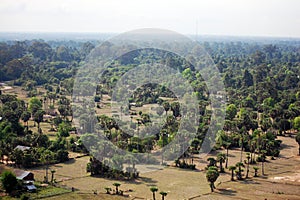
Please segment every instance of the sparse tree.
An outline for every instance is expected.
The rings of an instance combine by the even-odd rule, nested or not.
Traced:
[[[166,197],[168,193],[163,191],[160,192],[160,193],[162,197],[162,200],[163,200],[165,199],[165,195]]]
[[[116,188],[116,194],[119,194],[119,190],[118,190],[121,185],[122,184],[115,182],[117,183],[113,183],[113,186],[117,187]]]
[[[246,155],[247,161],[247,166],[246,177],[247,179],[249,175],[249,171],[250,159],[250,153],[247,153],[247,157]]]
[[[106,190],[106,194],[110,194],[110,191],[113,190],[109,187],[108,187],[103,188]]]
[[[217,161],[219,162],[220,168],[220,173],[221,173],[225,172],[222,164],[224,163],[226,159],[226,155],[223,153],[218,153],[217,156]]]
[[[153,186],[154,187],[150,187],[150,191],[151,191],[153,196],[153,200],[156,200],[155,195],[155,194],[158,190],[158,188]]]
[[[242,167],[245,167],[243,163],[242,162],[238,162],[237,164],[236,162],[236,166],[238,169],[236,172],[237,178],[238,180],[242,180],[242,171],[243,171]]]
[[[56,171],[57,170],[52,169],[50,170],[51,174],[51,182],[53,185],[54,181],[54,175]]]
[[[236,166],[229,166],[229,170],[231,171],[231,181],[234,181],[234,171],[236,170]]]
[[[213,192],[215,188],[215,185],[214,184],[218,177],[219,177],[219,173],[216,167],[210,166],[212,167],[209,167],[206,173],[206,176],[207,180],[210,184],[209,183],[211,190],[211,192]]]
[[[253,168],[255,172],[254,175],[254,177],[258,177],[258,173],[257,175],[259,168],[256,166],[253,167]]]

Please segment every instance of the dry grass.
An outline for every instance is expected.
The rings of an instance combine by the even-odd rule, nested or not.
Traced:
[[[119,188],[124,191],[131,189],[134,192],[124,192],[132,197],[141,197],[145,199],[151,199],[152,195],[149,189],[151,186],[156,185],[161,190],[169,192],[167,198],[172,200],[193,198],[194,199],[253,199],[257,198],[278,199],[299,199],[300,191],[300,182],[290,180],[280,181],[273,178],[277,176],[293,176],[300,171],[299,158],[295,156],[297,151],[297,145],[294,138],[282,137],[283,143],[290,147],[282,150],[282,156],[276,160],[267,162],[265,172],[268,176],[261,176],[257,178],[253,178],[253,164],[250,169],[250,179],[242,181],[230,182],[230,173],[221,174],[216,183],[217,189],[215,193],[211,193],[206,180],[204,171],[194,171],[178,169],[173,167],[168,167],[161,170],[141,174],[141,178],[133,182],[126,182],[111,180],[89,176],[85,171],[86,164],[89,158],[83,157],[70,162],[51,166],[56,172],[55,176],[61,185],[78,189],[82,193],[87,193],[87,196],[77,194],[73,194],[75,199],[81,199],[86,198],[90,199],[97,198],[90,194],[95,190],[101,193],[105,192],[104,187],[112,187],[113,182],[119,182],[123,185]],[[239,161],[240,150],[231,150],[230,153],[229,165],[232,165]],[[197,166],[200,170],[206,165],[206,161],[202,163],[195,157],[194,162],[199,163]],[[44,169],[38,169],[33,172],[42,175],[40,178],[44,176]],[[116,196],[109,196],[108,199],[122,199]],[[215,152],[208,156],[213,156],[217,153]],[[101,196],[100,200],[106,198]],[[242,156],[245,158],[245,154]]]

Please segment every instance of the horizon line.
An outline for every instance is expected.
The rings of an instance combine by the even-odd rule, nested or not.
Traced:
[[[243,35],[223,34],[216,34],[210,33],[212,34],[202,33],[204,34],[198,33],[182,33],[175,31],[176,32],[183,35],[193,36],[207,37],[223,37],[242,38],[268,38],[287,39],[300,39],[300,36],[287,36],[269,35]],[[88,34],[105,34],[114,35],[123,33],[128,31],[113,32],[93,31],[67,31],[1,31],[0,29],[0,34]]]

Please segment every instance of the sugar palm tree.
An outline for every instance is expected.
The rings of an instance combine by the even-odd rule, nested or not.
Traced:
[[[155,198],[155,194],[158,190],[158,188],[154,186],[152,187],[150,187],[150,191],[151,191],[153,196],[153,200],[157,199]]]
[[[210,157],[206,160],[209,161],[208,167],[215,166],[216,166],[216,162],[215,158]]]
[[[225,167],[227,170],[228,164],[229,151],[230,145],[231,147],[231,142],[226,142],[224,145],[224,146],[226,150],[226,158]]]
[[[218,153],[217,156],[217,161],[219,162],[220,166],[220,173],[223,173],[224,171],[224,167],[223,169],[222,163],[224,163],[226,159],[226,155],[223,153]]]
[[[162,200],[163,200],[165,199],[165,195],[166,197],[168,193],[163,191],[160,192],[160,193],[162,197]]]
[[[247,157],[246,155],[247,161],[247,167],[246,178],[248,178],[249,172],[250,158],[250,153],[247,153]]]
[[[103,188],[106,190],[106,194],[110,194],[110,191],[113,190],[109,187],[108,187]]]
[[[264,163],[266,159],[266,152],[267,154],[266,150],[261,150],[261,156],[262,170],[262,175],[264,175]]]
[[[51,174],[51,183],[54,183],[54,173],[57,171],[53,169],[50,170]]]
[[[217,167],[215,167],[211,166],[210,168],[209,166],[207,173],[206,171],[206,176],[207,180],[210,184],[209,183],[211,190],[211,192],[213,192],[215,188],[214,182],[216,181],[219,176],[219,171],[218,173]]]
[[[116,188],[116,194],[120,194],[119,193],[118,187],[119,188],[121,184],[116,182],[117,183],[113,183],[113,186],[117,187]]]
[[[236,162],[236,167],[238,168],[237,173],[237,178],[238,180],[242,180],[242,170],[243,172],[242,167],[245,167],[243,163],[242,162],[238,162],[237,164]]]
[[[298,132],[295,139],[299,146],[299,156],[300,154],[300,132]]]
[[[257,173],[259,169],[257,166],[254,166],[253,168],[255,171],[254,177],[258,177]]]
[[[165,101],[164,101],[162,105],[166,113],[166,117],[167,115],[168,110],[169,111],[171,106],[170,106],[169,102]]]
[[[236,170],[236,166],[229,166],[229,170],[231,171],[231,181],[234,181],[234,171]]]

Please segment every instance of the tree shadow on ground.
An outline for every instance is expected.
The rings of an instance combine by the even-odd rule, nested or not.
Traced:
[[[235,196],[237,192],[233,190],[229,189],[219,189],[215,191],[217,192],[216,193],[223,195],[231,196]]]
[[[239,183],[244,184],[262,184],[254,180],[248,179],[246,179],[242,181],[239,181]]]
[[[153,178],[143,177],[139,177],[139,180],[144,184],[148,185],[152,185],[156,183],[157,183],[157,181],[152,179]]]
[[[144,184],[148,186],[151,186],[156,185],[157,181],[152,179],[153,178],[143,177],[139,177],[139,178],[131,180],[126,181],[131,184],[139,185]]]

